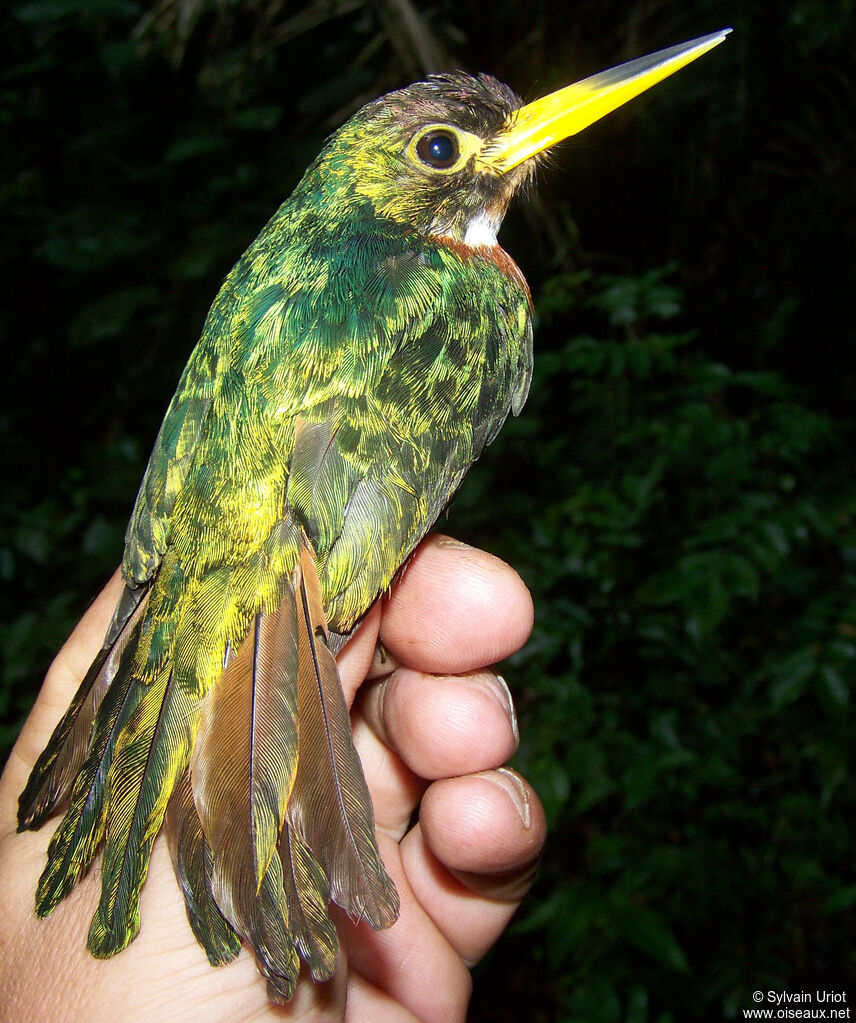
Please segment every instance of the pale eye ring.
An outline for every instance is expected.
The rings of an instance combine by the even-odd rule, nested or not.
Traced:
[[[449,169],[456,163],[460,154],[459,144],[456,136],[452,132],[442,129],[435,129],[428,132],[419,139],[416,145],[416,154],[424,165],[439,170]]]

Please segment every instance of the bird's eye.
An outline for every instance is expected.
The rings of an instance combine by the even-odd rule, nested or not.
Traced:
[[[416,146],[416,154],[425,165],[437,169],[447,169],[453,166],[459,158],[459,147],[457,139],[451,132],[439,129],[430,131],[420,138]]]

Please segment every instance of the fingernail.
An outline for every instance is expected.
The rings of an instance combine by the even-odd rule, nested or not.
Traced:
[[[378,639],[373,657],[372,662],[366,674],[366,680],[373,680],[382,678],[391,674],[400,666],[400,662],[387,651],[382,642]]]
[[[509,797],[523,824],[524,828],[529,829],[531,822],[531,810],[528,790],[521,777],[510,768],[501,767],[494,770],[480,773],[475,777],[481,777],[498,787]]]
[[[436,546],[444,548],[471,550],[471,546],[455,538],[441,534],[435,538]]]
[[[497,674],[491,677],[491,681],[495,680],[498,685],[498,694],[508,715],[515,743],[519,743],[519,728],[518,721],[511,693],[507,683],[503,676]]]
[[[482,672],[468,677],[481,685],[500,705],[508,718],[515,742],[519,744],[519,726],[510,690],[504,678],[500,675],[487,672]]]

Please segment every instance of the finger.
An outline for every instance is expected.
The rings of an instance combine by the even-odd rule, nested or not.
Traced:
[[[518,741],[516,718],[507,685],[501,678],[485,670],[462,676],[433,677],[410,669],[399,669],[388,679],[368,685],[360,697],[354,725],[354,737],[373,796],[377,827],[398,841],[406,832],[426,786],[425,780],[470,774],[504,764],[516,750]]]
[[[374,1023],[420,1023],[419,1018],[386,992],[357,973],[353,970],[349,977],[347,1000],[344,1023],[365,1023],[370,1020]]]
[[[380,841],[381,853],[399,892],[401,905],[398,919],[392,928],[374,932],[364,923],[356,923],[343,914],[337,914],[337,922],[351,971],[385,992],[420,1020],[443,1021],[461,1021],[472,990],[471,977],[461,958],[422,909],[410,888],[400,860],[399,846],[383,836]]]
[[[350,639],[337,656],[337,665],[342,685],[348,704],[352,703],[355,694],[364,681],[375,656],[381,617],[381,604],[377,601],[366,614]]]
[[[402,668],[387,679],[368,688],[361,705],[370,727],[381,740],[395,751],[411,771],[425,779],[459,776],[499,766],[507,761],[516,750],[518,741],[517,723],[510,692],[503,678],[485,669],[465,675],[437,676]]]
[[[388,744],[378,739],[367,724],[363,710],[364,693],[381,683],[368,683],[358,695],[351,721],[353,738],[371,794],[378,830],[400,837],[408,825],[411,812],[420,800],[425,784],[411,772]],[[337,657],[337,663],[346,699],[350,703],[365,679],[366,673],[375,658],[382,606],[378,601],[369,612],[354,635]]]
[[[434,673],[461,673],[495,663],[520,648],[529,636],[533,621],[533,608],[530,594],[517,573],[500,559],[442,535],[432,535],[423,542],[409,561],[384,606],[379,638],[391,655],[410,667]]]
[[[405,660],[412,668],[430,672],[472,671],[507,655],[524,643],[532,626],[532,601],[527,589],[513,569],[490,555],[442,536],[432,536],[422,543],[385,603],[379,632],[384,646],[396,660]],[[480,761],[474,758],[461,773],[450,743],[438,748],[434,739],[426,760],[418,760],[417,749],[429,732],[445,732],[447,723],[440,720],[445,702],[438,698],[436,711],[429,711],[432,727],[420,725],[417,707],[409,716],[406,711],[408,682],[389,704],[397,718],[395,738],[386,728],[386,679],[363,690],[355,722],[355,740],[373,797],[378,827],[400,838],[424,789],[419,770],[431,778],[469,772],[502,763],[507,757],[509,727],[513,737],[517,726],[509,714],[508,722],[495,721],[484,737],[489,743],[499,734],[501,749]],[[456,745],[470,746],[481,726],[458,731]],[[408,763],[392,749],[400,747]],[[445,712],[454,720],[454,705]],[[430,688],[424,688],[430,706]],[[443,766],[447,754],[452,760]]]
[[[400,662],[385,648],[381,642],[377,643],[372,662],[366,675],[366,680],[374,680],[387,677],[401,666]]]
[[[541,804],[531,787],[516,773],[506,768],[468,777],[438,781],[427,790],[422,802],[419,825],[406,836],[399,848],[410,888],[432,921],[467,964],[477,962],[501,934],[530,885],[546,836],[546,822]]]

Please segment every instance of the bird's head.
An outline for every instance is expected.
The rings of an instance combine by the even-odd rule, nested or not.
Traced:
[[[709,50],[724,39],[729,29],[640,58],[571,85],[527,105],[507,86],[487,75],[471,76],[460,72],[437,75],[386,95],[362,108],[330,140],[309,173],[315,194],[340,224],[344,206],[370,207],[374,215],[424,235],[439,236],[472,245],[492,244],[512,196],[532,177],[540,155],[560,141],[576,133]]]
[[[490,142],[498,137],[523,102],[509,87],[487,75],[473,77],[459,72],[434,76],[387,95],[363,108],[334,138],[333,153],[353,134],[366,141],[354,156],[353,187],[357,195],[367,200],[379,216],[412,227],[421,234],[450,237],[460,241],[480,229],[494,235],[517,188],[534,173],[535,160],[527,161],[504,174],[496,173],[482,162]]]

